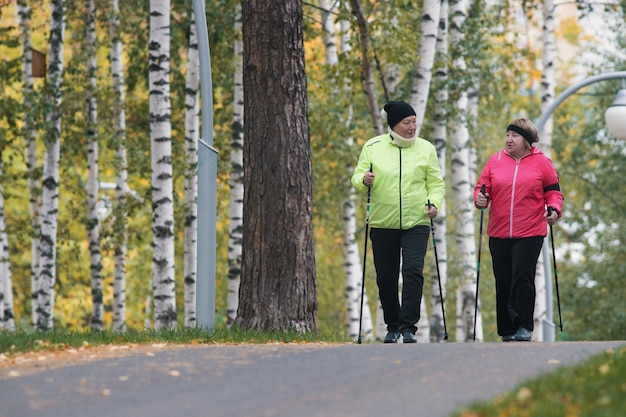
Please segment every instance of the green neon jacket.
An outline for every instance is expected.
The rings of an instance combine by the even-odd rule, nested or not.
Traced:
[[[366,192],[368,187],[363,184],[364,175],[370,168],[370,162],[375,176],[371,192],[371,201],[369,223],[370,227],[406,230],[418,225],[430,225],[430,220],[424,211],[428,201],[440,209],[444,196],[445,186],[435,148],[429,141],[418,137],[411,147],[400,147],[393,143],[389,133],[370,138],[363,146],[351,180],[356,190],[360,192]]]

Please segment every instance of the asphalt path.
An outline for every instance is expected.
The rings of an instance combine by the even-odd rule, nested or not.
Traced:
[[[446,417],[459,407],[475,400],[488,399],[514,388],[523,381],[562,366],[571,365],[608,349],[625,345],[626,341],[606,342],[492,343],[397,344],[302,344],[220,345],[160,350],[151,355],[139,354],[113,359],[106,359],[25,375],[0,379],[0,417],[25,417],[34,416],[59,417],[148,417],[169,416],[246,417],[288,416],[293,417],[331,417],[408,415],[422,417]]]

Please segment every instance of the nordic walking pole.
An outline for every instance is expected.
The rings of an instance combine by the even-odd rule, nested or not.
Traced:
[[[483,218],[484,220],[484,207],[481,207],[480,221],[479,232],[479,241],[478,252],[477,269],[476,287],[475,302],[474,319],[473,338],[474,343],[476,339],[477,310],[478,308],[479,283],[480,267],[480,261],[482,246]],[[482,184],[480,192],[485,195],[486,188],[485,184]]]
[[[557,298],[557,303],[559,315],[559,327],[562,333],[563,329],[561,314],[560,298],[559,293],[558,279],[556,262],[555,249],[553,229],[553,225],[549,225],[550,229],[550,234],[552,247],[553,263],[555,283],[555,286]],[[549,217],[551,216],[553,208],[548,206],[547,212]]]
[[[362,327],[363,305],[365,290],[365,278],[366,268],[367,246],[368,237],[369,221],[370,208],[371,192],[371,187],[368,187],[367,200],[366,213],[365,236],[364,249],[363,262],[362,283],[361,294],[360,307],[359,324],[359,328],[357,344],[361,344],[361,331]],[[371,162],[369,172],[372,172],[373,167]]]
[[[433,243],[434,253],[436,264],[437,275],[440,295],[442,307],[442,312],[444,328],[444,340],[448,340],[448,334],[446,325],[445,310],[445,305],[442,290],[440,273],[437,252],[435,235],[433,219],[430,217],[430,221]],[[428,200],[428,206],[431,206],[430,200]]]

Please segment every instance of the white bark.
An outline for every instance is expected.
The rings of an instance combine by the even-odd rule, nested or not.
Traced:
[[[440,5],[441,9],[439,16],[439,28],[436,45],[437,55],[437,65],[434,75],[434,104],[435,110],[433,140],[436,149],[443,179],[446,179],[447,152],[446,105],[448,101],[447,80],[447,64],[448,52],[447,41],[448,19],[448,0],[443,0]],[[446,206],[445,199],[438,211],[438,216],[433,220],[435,231],[435,242],[437,254],[439,273],[439,277],[434,276],[432,280],[430,334],[430,341],[436,343],[444,340],[447,329],[447,315],[444,322],[447,276]]]
[[[363,290],[363,271],[358,243],[356,241],[356,233],[357,227],[355,201],[357,197],[354,190],[351,186],[348,198],[342,203],[343,223],[343,247],[345,278],[345,293],[347,329],[349,338],[358,339],[360,330],[361,340],[371,340],[373,336],[372,319],[367,294]],[[320,6],[324,29],[323,36],[326,47],[326,62],[330,65],[338,65],[338,53],[336,43],[336,35],[333,14],[336,5],[328,0],[320,0]],[[349,41],[350,28],[348,21],[342,20],[340,24],[340,44],[342,53],[348,53],[352,50]],[[348,162],[345,167],[346,179],[350,176],[353,169],[352,163]],[[342,122],[348,126],[351,122],[352,107],[347,110],[348,117]],[[354,143],[354,138],[350,136],[345,139],[350,150]],[[346,79],[344,85],[344,90],[348,91],[352,86]],[[363,292],[363,309],[361,313],[361,296]]]
[[[14,310],[13,306],[12,285],[12,280],[10,264],[9,251],[8,236],[6,232],[6,225],[4,205],[5,202],[4,197],[3,187],[0,183],[0,328],[11,331],[15,330]],[[0,152],[0,176],[2,176],[3,165]]]
[[[239,289],[241,278],[242,246],[243,238],[243,196],[244,192],[243,183],[244,179],[243,160],[243,124],[244,120],[243,91],[243,43],[241,39],[241,4],[238,4],[235,22],[235,31],[237,35],[234,45],[234,53],[236,61],[234,78],[233,123],[231,142],[230,164],[231,168],[229,179],[230,192],[229,211],[228,271],[227,296],[227,325],[232,325],[236,319],[239,300]]]
[[[359,31],[359,42],[361,54],[361,66],[363,83],[363,87],[367,100],[372,124],[377,135],[381,134],[385,131],[380,115],[380,111],[375,92],[375,83],[370,58],[370,40],[369,31],[366,18],[362,7],[359,0],[350,0],[351,11],[356,19]]]
[[[186,327],[196,327],[196,290],[197,268],[197,220],[198,210],[197,206],[198,184],[197,168],[198,160],[199,116],[199,93],[200,73],[198,44],[195,17],[192,11],[192,18],[190,27],[187,63],[187,69],[185,107],[185,145],[187,160],[184,189],[185,189],[185,207],[186,211],[184,233],[184,321]]]
[[[153,234],[153,285],[155,329],[176,327],[176,311],[174,261],[174,229],[171,130],[170,71],[170,0],[150,0],[149,86],[150,92],[151,158],[152,178]]]
[[[420,24],[420,37],[417,54],[418,54],[418,59],[415,70],[415,75],[413,79],[409,102],[415,110],[417,119],[417,132],[419,135],[423,121],[429,94],[435,54],[438,29],[440,8],[441,0],[424,0]]]
[[[40,261],[38,273],[37,304],[37,321],[36,326],[38,330],[50,330],[53,326],[54,304],[54,287],[56,275],[56,247],[58,214],[59,170],[62,97],[60,87],[62,82],[65,20],[64,0],[51,0],[51,19],[48,55],[48,94],[47,101],[51,104],[51,108],[44,117],[48,128],[45,139],[41,220],[39,249]]]
[[[470,146],[468,124],[468,93],[464,84],[460,83],[455,104],[456,117],[451,121],[450,147],[452,152],[451,159],[451,168],[454,210],[457,218],[456,229],[457,264],[461,286],[457,291],[456,341],[472,341],[474,337],[474,314],[476,299],[476,271],[475,267],[476,251],[474,231],[474,209],[472,201],[473,184],[469,183],[470,173]],[[463,27],[467,18],[468,4],[466,0],[459,0],[450,2],[451,12],[450,45],[460,45],[463,37]],[[466,65],[462,54],[457,53],[458,57],[454,60],[453,65],[459,74],[464,74]],[[475,340],[482,341],[482,324],[480,318],[480,309],[478,309]]]
[[[541,113],[543,114],[553,103],[555,98],[555,68],[556,48],[554,28],[554,19],[555,5],[553,0],[543,0],[543,41],[542,64],[541,86],[542,90]],[[537,264],[535,280],[536,296],[535,301],[533,338],[537,341],[543,341],[544,327],[544,323],[547,319],[546,288],[546,279],[544,257],[540,255]],[[553,124],[553,119],[549,118],[545,123],[540,134],[540,140],[537,145],[548,157],[551,157]],[[548,242],[544,240],[544,246]]]
[[[119,7],[118,0],[111,0],[111,12],[109,24],[111,43],[110,57],[114,99],[113,111],[114,115],[114,125],[115,137],[114,141],[116,152],[115,162],[116,180],[116,201],[114,209],[115,217],[114,224],[115,238],[115,254],[114,281],[113,330],[117,331],[126,329],[126,299],[125,295],[126,283],[127,226],[126,218],[127,214],[126,203],[128,187],[127,180],[127,158],[125,142],[126,138],[124,78],[122,56],[122,43],[119,33]]]
[[[25,140],[25,160],[28,173],[28,186],[30,215],[32,232],[31,243],[31,304],[32,324],[36,325],[37,321],[36,313],[37,309],[37,302],[39,259],[38,251],[39,243],[38,233],[40,225],[39,218],[41,207],[41,184],[37,172],[37,148],[35,131],[33,125],[33,88],[32,65],[32,49],[30,25],[31,9],[27,0],[18,0],[18,11],[20,34],[22,50],[22,79],[23,85],[22,90],[24,101],[24,121],[23,132]]]
[[[97,206],[99,193],[99,185],[98,176],[99,172],[98,159],[97,111],[96,84],[97,69],[96,56],[95,7],[94,0],[86,0],[86,47],[88,55],[87,62],[86,112],[87,120],[87,128],[86,135],[88,142],[88,169],[87,194],[87,226],[90,260],[90,268],[92,303],[91,329],[97,331],[102,329],[104,309],[103,304],[102,268],[100,242],[100,222],[98,216]]]

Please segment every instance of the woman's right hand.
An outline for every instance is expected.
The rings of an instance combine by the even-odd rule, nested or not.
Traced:
[[[488,204],[489,199],[489,195],[488,194],[478,193],[477,197],[476,198],[476,206],[480,208],[486,208]]]

